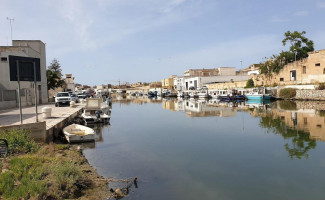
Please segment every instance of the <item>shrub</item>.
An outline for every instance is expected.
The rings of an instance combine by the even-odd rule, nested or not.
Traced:
[[[292,98],[296,96],[296,90],[298,89],[290,88],[283,88],[285,89],[281,89],[279,93],[279,96],[282,98],[288,99]]]
[[[35,152],[39,149],[39,145],[32,139],[29,136],[30,132],[26,131],[28,130],[18,129],[12,129],[10,130],[6,130],[2,132],[0,132],[0,138],[5,139],[8,141],[8,145],[9,151],[10,153],[14,153],[25,152],[25,153],[30,152]]]
[[[254,87],[254,83],[253,79],[248,79],[246,83],[246,87],[244,88],[250,88]]]
[[[325,90],[325,83],[319,83],[318,87],[315,89],[320,90]]]

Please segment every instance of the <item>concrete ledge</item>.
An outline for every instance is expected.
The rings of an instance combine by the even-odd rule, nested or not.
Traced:
[[[45,121],[43,122],[32,123],[16,125],[11,125],[1,126],[0,128],[0,132],[5,130],[14,129],[24,129],[30,131],[31,131],[31,137],[35,140],[39,142],[46,142],[46,123]]]

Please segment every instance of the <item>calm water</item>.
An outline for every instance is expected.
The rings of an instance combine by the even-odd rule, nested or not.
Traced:
[[[201,199],[248,199],[325,199],[325,142],[325,119],[324,115],[325,105],[320,103],[312,104],[308,102],[278,102],[268,105],[261,105],[254,102],[233,104],[198,101],[158,100],[139,99],[129,100],[122,99],[113,103],[110,126],[96,127],[100,137],[96,143],[95,147],[84,150],[84,154],[92,165],[105,177],[122,178],[138,177],[138,188],[132,187],[131,192],[125,199],[145,200]]]

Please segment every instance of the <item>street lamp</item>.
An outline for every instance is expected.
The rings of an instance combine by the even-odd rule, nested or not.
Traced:
[[[8,17],[5,19],[9,20],[11,29],[11,42],[12,40],[12,21],[14,21],[14,18],[10,18]]]

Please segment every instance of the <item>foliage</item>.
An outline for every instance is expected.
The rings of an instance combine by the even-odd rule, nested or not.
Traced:
[[[290,88],[283,88],[285,89],[281,89],[279,93],[279,95],[281,98],[288,99],[292,98],[296,96],[296,90],[298,89]]]
[[[64,82],[65,81],[61,80],[62,76],[61,67],[57,59],[53,59],[53,60],[48,67],[47,72],[46,70],[47,76],[47,83],[48,89],[54,89],[63,86]]]
[[[316,89],[317,90],[325,90],[325,83],[319,83],[319,84]]]
[[[43,180],[47,173],[47,170],[43,166],[44,159],[42,157],[26,155],[26,156],[17,157],[10,160],[10,166],[8,170],[0,175],[0,193],[4,198],[17,199],[22,199],[20,198],[28,199],[32,197],[42,197],[46,192],[47,188],[47,184],[45,180]]]
[[[303,35],[307,33],[304,31],[300,32],[296,31],[292,32],[288,31],[285,33],[285,37],[282,41],[283,46],[284,46],[289,42],[291,46],[290,47],[290,52],[296,53],[296,58],[297,60],[308,57],[308,52],[313,51],[314,51],[314,44],[312,40],[310,40]]]
[[[55,73],[56,73],[59,78],[62,78],[62,71],[61,66],[59,62],[56,58],[54,58],[48,67],[48,71],[49,70]]]
[[[254,83],[253,79],[248,79],[246,85],[245,89],[246,88],[253,88],[254,87]]]
[[[291,101],[280,101],[279,104],[280,108],[284,110],[297,110],[297,106],[295,102]]]
[[[307,33],[304,31],[300,32],[296,31],[292,32],[288,31],[284,34],[285,38],[281,41],[284,47],[289,41],[290,45],[289,51],[282,51],[278,54],[275,54],[268,58],[266,56],[265,59],[266,61],[261,63],[260,70],[261,74],[264,74],[270,76],[274,73],[279,73],[282,68],[287,64],[295,60],[303,59],[304,58],[308,57],[308,52],[313,51],[314,51],[313,42],[303,35]]]
[[[6,139],[8,142],[9,153],[31,152],[35,152],[39,149],[39,145],[32,139],[29,137],[30,133],[30,132],[23,129],[12,129],[10,130],[6,130],[2,132],[0,132],[0,138]]]

